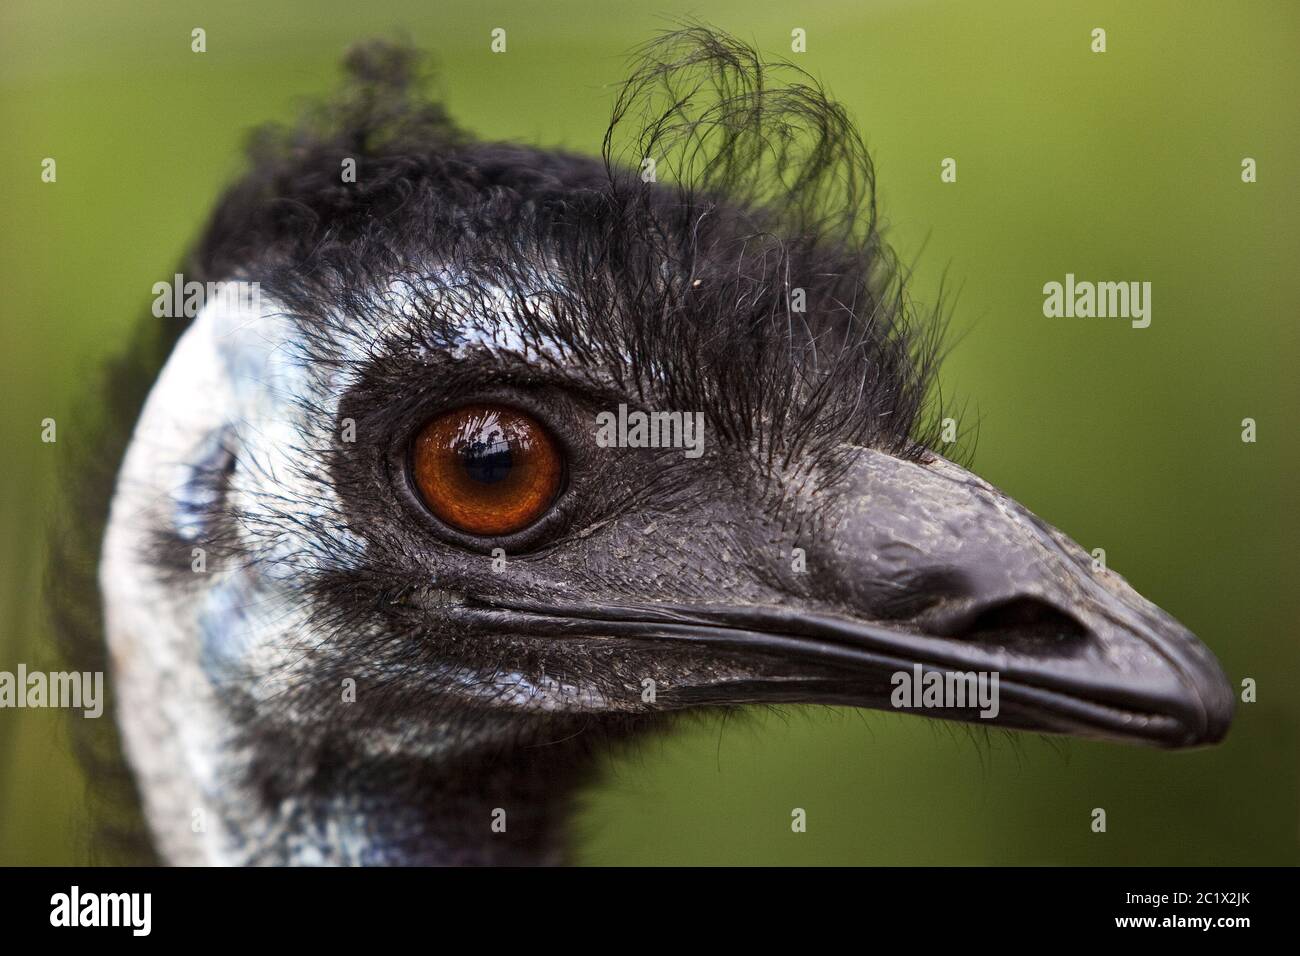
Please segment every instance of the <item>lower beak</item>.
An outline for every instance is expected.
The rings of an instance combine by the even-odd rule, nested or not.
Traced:
[[[1185,628],[1056,530],[982,480],[940,457],[921,464],[863,449],[856,453],[823,536],[807,542],[807,578],[768,604],[745,606],[612,605],[497,607],[529,631],[571,636],[608,636],[703,645],[746,665],[729,679],[710,677],[659,690],[659,706],[799,702],[870,707],[1035,731],[1182,748],[1216,742],[1225,735],[1233,712],[1233,693],[1213,654]]]

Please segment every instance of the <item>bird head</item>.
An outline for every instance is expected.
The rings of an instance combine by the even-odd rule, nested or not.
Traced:
[[[385,766],[435,765],[449,754],[599,727],[638,727],[682,710],[750,704],[807,702],[895,710],[905,681],[995,675],[996,703],[942,699],[915,713],[1020,729],[1177,747],[1219,740],[1232,714],[1232,695],[1213,655],[1182,626],[1017,502],[942,454],[934,436],[938,322],[914,307],[875,223],[871,161],[844,113],[808,77],[768,66],[744,45],[699,28],[650,44],[618,98],[601,159],[473,140],[420,96],[410,50],[370,45],[353,53],[349,91],[293,129],[267,132],[255,141],[252,171],[222,199],[196,257],[202,275],[245,293],[209,300],[178,341],[146,403],[119,480],[101,572],[129,747],[140,775],[165,790],[169,766],[190,768],[174,806],[200,805],[236,781],[263,804],[364,754]],[[240,832],[240,812],[226,805],[227,835]]]

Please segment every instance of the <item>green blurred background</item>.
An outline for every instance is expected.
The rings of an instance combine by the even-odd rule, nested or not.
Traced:
[[[1156,0],[1074,3],[881,0],[825,3],[659,2],[614,7],[599,0],[439,3],[6,0],[0,8],[0,354],[4,411],[0,418],[0,670],[52,662],[39,603],[43,527],[58,507],[54,480],[77,403],[197,231],[219,188],[240,170],[240,142],[249,124],[290,115],[299,99],[332,88],[342,48],[359,37],[402,30],[439,57],[452,114],[481,136],[596,151],[628,50],[681,14],[695,14],[777,55],[789,55],[791,29],[806,29],[809,51],[792,59],[824,81],[857,119],[877,161],[881,208],[922,302],[955,288],[953,332],[960,339],[943,374],[944,393],[968,402],[963,428],[979,424],[975,469],[1084,544],[1196,632],[1217,652],[1233,682],[1255,677],[1260,701],[1242,707],[1227,743],[1207,752],[1175,753],[999,734],[979,743],[953,727],[913,717],[808,709],[690,726],[612,764],[581,816],[581,860],[594,863],[860,863],[1295,864],[1298,846],[1296,502],[1298,379],[1300,8],[1295,1]],[[0,864],[84,861],[86,791],[58,712],[0,710]],[[1082,279],[1151,280],[1154,321],[1145,331],[1116,320],[1044,319],[1041,286],[1070,272]],[[59,419],[60,443],[39,442],[40,419]],[[491,28],[508,29],[508,54],[489,53]],[[790,808],[808,810],[808,833],[790,833]],[[1090,832],[1091,808],[1107,808],[1109,832]],[[958,159],[958,183],[940,183],[939,162]],[[1108,53],[1089,52],[1092,28],[1108,30]],[[208,53],[190,53],[190,30],[206,28]],[[1259,443],[1241,443],[1242,418],[1258,420]],[[40,182],[44,156],[58,159],[58,183]],[[1257,159],[1259,182],[1242,184],[1240,161]]]

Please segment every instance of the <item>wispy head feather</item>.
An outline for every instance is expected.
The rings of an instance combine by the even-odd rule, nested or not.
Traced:
[[[603,161],[516,146],[481,143],[463,134],[423,94],[417,56],[405,47],[370,43],[348,57],[351,80],[331,105],[313,107],[296,128],[264,130],[254,138],[252,171],[224,199],[201,246],[203,272],[255,277],[316,327],[318,341],[344,332],[358,338],[407,323],[406,345],[441,347],[484,317],[464,313],[486,299],[507,305],[520,338],[550,342],[636,399],[664,407],[702,410],[719,438],[753,450],[771,471],[792,466],[834,465],[845,445],[873,445],[904,456],[920,455],[929,438],[924,420],[938,354],[939,322],[913,312],[896,261],[876,229],[872,162],[846,113],[806,74],[787,64],[768,64],[745,43],[690,24],[644,46],[617,98],[603,145]],[[383,309],[384,292],[400,281],[413,294],[399,313]],[[358,163],[357,183],[340,183],[339,164],[350,157]]]

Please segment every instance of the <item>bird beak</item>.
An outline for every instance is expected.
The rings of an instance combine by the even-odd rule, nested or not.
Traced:
[[[1175,747],[1210,744],[1224,737],[1233,711],[1233,693],[1213,654],[1180,624],[1059,532],[973,474],[939,457],[921,464],[865,449],[856,451],[822,532],[805,541],[807,562],[772,601],[742,605],[590,605],[565,610],[548,601],[547,614],[555,634],[610,636],[701,645],[745,667],[699,676],[658,690],[660,707],[760,703],[814,703],[870,707],[1035,731]]]
[[[1225,735],[1233,710],[1233,693],[1213,654],[1185,628],[1072,541],[978,477],[939,457],[921,464],[862,449],[846,474],[845,492],[823,542],[809,541],[808,594],[822,597],[799,608],[748,608],[695,613],[704,640],[716,626],[726,630],[725,643],[751,653],[760,648],[789,662],[814,661],[842,673],[803,680],[799,668],[758,680],[753,687],[699,687],[692,693],[705,699],[721,691],[734,700],[799,700],[905,710],[1024,729],[1177,747],[1214,743]]]

